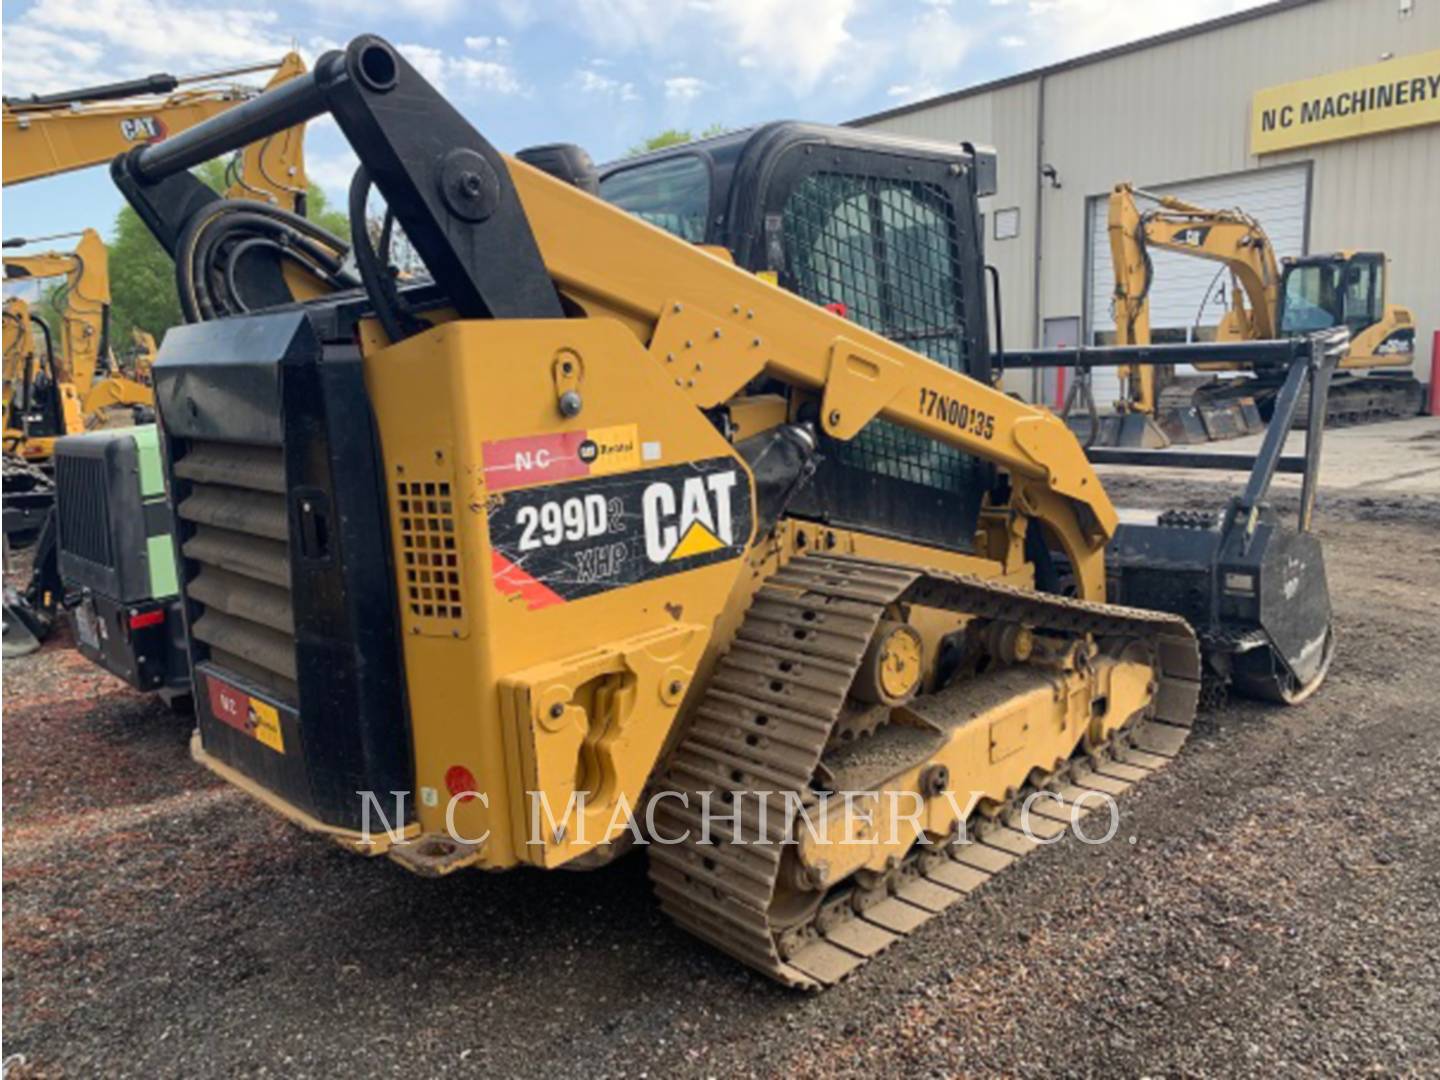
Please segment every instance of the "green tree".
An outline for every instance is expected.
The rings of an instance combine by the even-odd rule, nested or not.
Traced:
[[[628,149],[627,156],[634,156],[671,146],[692,142],[696,138],[689,129],[678,129],[670,128],[646,139]],[[724,124],[712,123],[701,132],[699,138],[708,138],[723,134],[729,129]]]
[[[113,348],[122,349],[129,345],[132,329],[139,328],[150,332],[158,339],[169,329],[182,321],[176,288],[173,262],[132,208],[126,206],[117,217],[112,240],[108,245],[112,300],[110,340]],[[311,183],[307,192],[307,218],[348,242],[348,218],[344,213],[332,208],[323,190]],[[215,160],[199,166],[195,171],[198,177],[218,193],[228,188],[225,161]]]
[[[41,284],[39,296],[32,307],[32,318],[41,318],[53,337],[53,346],[57,351],[63,347],[61,336],[63,332],[62,310],[68,283],[63,279]],[[37,339],[37,346],[43,349],[43,339]]]
[[[348,214],[331,206],[328,197],[320,187],[311,182],[307,188],[306,211],[307,218],[348,244],[350,232]]]

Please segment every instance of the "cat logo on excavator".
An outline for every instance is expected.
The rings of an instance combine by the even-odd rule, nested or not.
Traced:
[[[119,123],[122,135],[128,142],[157,142],[165,138],[167,130],[162,120],[152,116],[139,116],[121,119]]]

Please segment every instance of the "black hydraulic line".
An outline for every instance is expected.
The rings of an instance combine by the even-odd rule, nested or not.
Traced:
[[[1340,358],[1338,350],[1323,348],[1318,340],[1312,344],[1312,366],[1308,407],[1305,456],[1306,464],[1302,485],[1298,523],[1298,530],[1305,533],[1311,527],[1318,484],[1320,459],[1331,378]]]
[[[5,96],[4,103],[12,107],[27,108],[69,104],[84,101],[98,102],[147,94],[168,94],[179,88],[180,80],[174,75],[159,73],[137,79],[42,95],[34,95],[18,98]]]
[[[994,310],[995,334],[995,347],[994,356],[998,358],[993,374],[996,379],[1003,375],[1004,344],[1001,299],[1001,284],[999,272],[997,267],[987,263],[984,269],[991,279],[992,289],[992,302]]]
[[[1093,464],[1228,471],[1252,471],[1260,456],[1241,453],[1169,449],[1159,450],[1104,447],[1087,448],[1087,456]],[[1306,457],[1301,455],[1285,455],[1275,459],[1275,472],[1303,475],[1308,467]]]
[[[1304,340],[1279,339],[1266,341],[1113,346],[1080,346],[1063,348],[1023,350],[1006,353],[1003,358],[1005,367],[1019,369],[1062,367],[1094,368],[1126,365],[1147,366],[1208,362],[1251,364],[1279,369],[1289,368],[1297,356],[1307,356],[1308,346]]]
[[[351,288],[357,283],[343,271],[344,243],[313,222],[277,207],[246,200],[214,200],[189,219],[176,247],[176,281],[182,312],[188,322],[245,313],[250,308],[241,295],[234,271],[239,246],[254,251],[253,240],[271,245],[278,258],[289,260],[336,289]]]
[[[393,218],[388,208],[382,232],[382,255],[377,253],[369,235],[366,209],[372,184],[367,169],[362,165],[355,172],[350,186],[348,207],[351,230],[352,250],[361,279],[386,335],[392,343],[399,342],[422,326],[401,299],[388,263],[388,256]]]

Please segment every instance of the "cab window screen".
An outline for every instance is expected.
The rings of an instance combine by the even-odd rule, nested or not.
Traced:
[[[925,183],[840,173],[817,173],[800,180],[786,201],[781,220],[788,288],[817,304],[844,303],[848,319],[957,371],[967,372],[971,358],[966,330],[953,205],[944,191]],[[852,441],[830,443],[825,452],[841,465],[954,493],[972,491],[979,462],[955,449],[879,419],[871,423]]]
[[[702,158],[692,155],[683,155],[621,170],[606,177],[600,182],[600,195],[604,200],[692,243],[704,242],[710,199],[710,172]]]

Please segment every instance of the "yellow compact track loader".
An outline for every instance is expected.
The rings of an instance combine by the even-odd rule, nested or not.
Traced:
[[[272,811],[359,852],[388,855],[415,872],[600,866],[643,838],[659,903],[682,926],[781,983],[810,989],[832,984],[1061,830],[1082,808],[1163,768],[1186,740],[1203,684],[1222,678],[1303,697],[1323,680],[1331,643],[1323,561],[1313,535],[1285,528],[1258,502],[1220,522],[1151,526],[1202,556],[1187,589],[1166,571],[1148,609],[1144,560],[1106,565],[1123,527],[1090,462],[1061,419],[992,388],[977,197],[994,189],[995,155],[985,149],[781,122],[597,170],[572,146],[501,155],[384,40],[366,35],[321,58],[312,72],[222,117],[113,163],[115,182],[172,253],[191,323],[166,335],[154,367],[198,715],[194,757]],[[361,160],[351,192],[352,247],[212,197],[186,170],[272,130],[329,112]],[[427,271],[397,278],[388,252],[399,225]],[[1208,592],[1225,608],[1190,620],[1165,605]],[[372,190],[389,208],[378,230],[365,217]],[[1110,603],[1113,575],[1135,607]]]

